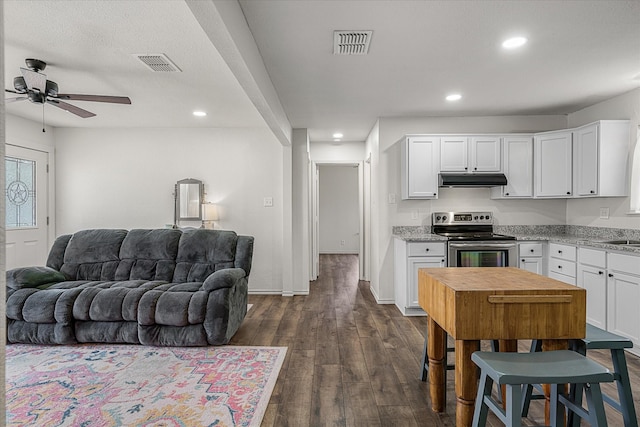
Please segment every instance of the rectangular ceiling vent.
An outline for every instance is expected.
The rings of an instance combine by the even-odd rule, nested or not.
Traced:
[[[334,46],[333,55],[364,55],[368,54],[371,39],[373,31],[334,31]]]
[[[164,54],[159,53],[157,54],[134,54],[138,59],[154,72],[179,72],[183,71]]]

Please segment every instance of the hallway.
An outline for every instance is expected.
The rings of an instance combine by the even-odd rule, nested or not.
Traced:
[[[253,305],[230,345],[287,346],[288,352],[262,424],[266,426],[453,426],[455,422],[455,403],[453,373],[448,374],[446,413],[436,414],[431,411],[427,383],[419,381],[420,361],[427,321],[425,317],[404,317],[394,305],[378,305],[369,290],[369,282],[358,282],[358,255],[321,255],[319,279],[310,285],[310,295],[289,297],[250,294],[249,301]],[[627,355],[637,411],[640,394],[640,358]],[[531,425],[542,424],[542,403],[534,401],[527,424]],[[610,426],[622,426],[622,418],[608,407],[607,414]],[[606,365],[608,361],[593,351],[594,358]],[[494,418],[490,418],[489,425],[502,425]]]

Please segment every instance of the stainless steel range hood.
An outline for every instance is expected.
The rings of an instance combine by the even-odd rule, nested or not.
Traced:
[[[505,175],[501,173],[479,173],[475,174],[463,173],[441,173],[439,176],[439,187],[459,187],[476,188],[502,186],[507,184],[507,180]]]

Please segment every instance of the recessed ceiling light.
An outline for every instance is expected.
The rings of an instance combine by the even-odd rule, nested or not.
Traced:
[[[514,37],[504,41],[501,46],[506,49],[514,49],[522,46],[527,43],[527,38],[523,37]]]
[[[446,100],[449,101],[456,101],[461,99],[463,97],[459,94],[451,94],[447,96],[446,95]]]
[[[195,116],[200,117],[204,117],[208,114],[206,112],[202,111],[194,111],[193,114]]]
[[[333,136],[333,138],[342,138],[343,136],[343,134],[341,133],[334,133]]]

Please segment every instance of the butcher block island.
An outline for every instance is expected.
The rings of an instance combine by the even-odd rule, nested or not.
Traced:
[[[501,350],[515,350],[518,339],[542,339],[544,351],[567,348],[569,339],[585,338],[586,325],[586,290],[515,267],[453,268],[425,268],[419,270],[418,296],[420,305],[428,314],[428,355],[430,364],[429,379],[430,384],[444,384],[444,363],[446,344],[445,330],[455,341],[456,425],[460,427],[471,425],[477,388],[476,366],[471,360],[471,354],[478,349],[480,340],[500,340]],[[433,411],[444,412],[444,387],[430,387]]]

